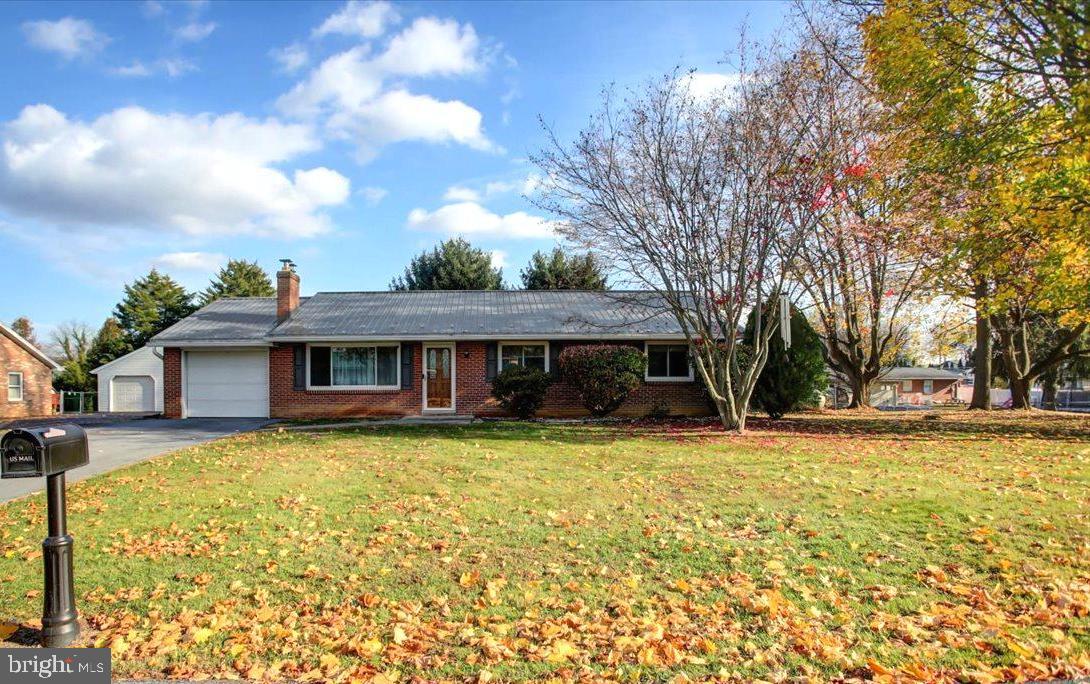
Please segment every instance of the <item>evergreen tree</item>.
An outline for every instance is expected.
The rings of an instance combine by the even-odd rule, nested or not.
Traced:
[[[116,306],[114,315],[125,333],[126,340],[133,349],[144,346],[150,338],[193,312],[192,295],[170,277],[159,273],[156,269],[152,269],[147,275],[124,287],[124,299]]]
[[[402,277],[395,278],[390,285],[390,290],[503,290],[502,270],[491,265],[491,256],[479,248],[472,247],[464,238],[454,238],[443,242],[429,252],[425,251],[413,258]]]
[[[108,317],[98,331],[93,340],[88,355],[89,368],[93,369],[110,362],[132,351],[131,347],[127,342],[125,332],[121,327],[116,318]]]
[[[752,398],[754,405],[764,411],[773,419],[777,419],[812,402],[827,389],[828,379],[822,341],[801,312],[792,306],[790,319],[791,331],[791,346],[786,350],[779,330],[774,333],[770,341],[767,360],[755,386]],[[763,320],[767,323],[778,319],[778,307],[768,306]],[[746,339],[752,339],[754,332],[754,317],[751,312],[744,334]]]
[[[567,253],[559,247],[555,247],[549,255],[538,251],[534,253],[526,269],[521,272],[521,277],[525,290],[604,290],[608,288],[606,278],[597,260],[589,253],[581,255]]]
[[[275,296],[276,292],[269,276],[257,263],[238,259],[231,259],[217,274],[213,279],[210,285],[200,296],[200,305],[205,306],[222,297],[268,297]]]
[[[24,316],[15,319],[11,326],[12,330],[29,342],[35,347],[40,349],[42,347],[36,337],[32,322],[29,318]]]

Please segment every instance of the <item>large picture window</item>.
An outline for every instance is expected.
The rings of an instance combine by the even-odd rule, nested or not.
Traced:
[[[19,402],[23,401],[23,374],[20,372],[11,372],[7,374],[7,397],[9,402]]]
[[[316,388],[399,388],[399,345],[346,345],[344,346],[311,346],[310,351],[309,386]]]
[[[685,381],[693,379],[692,368],[689,359],[688,347],[684,344],[649,344],[646,347],[647,358],[648,362],[646,376],[646,380]]]
[[[535,368],[548,372],[547,349],[545,343],[517,343],[513,344],[501,343],[500,370],[513,366],[519,366]]]

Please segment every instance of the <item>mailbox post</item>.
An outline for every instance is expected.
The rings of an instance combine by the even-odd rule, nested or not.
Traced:
[[[88,464],[89,458],[86,434],[78,425],[65,424],[53,426],[12,430],[0,442],[0,478],[45,477],[48,514],[48,535],[43,542],[44,592],[42,627],[42,645],[46,647],[64,647],[76,639],[80,632],[74,595],[73,572],[73,538],[67,533],[65,478],[66,470]]]

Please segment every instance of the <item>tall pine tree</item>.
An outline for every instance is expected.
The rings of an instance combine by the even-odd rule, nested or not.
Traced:
[[[115,318],[110,317],[105,320],[92,341],[88,357],[89,366],[92,370],[112,361],[130,352],[132,348],[127,341],[125,332]]]
[[[216,275],[209,286],[200,296],[200,305],[205,306],[222,297],[269,297],[274,296],[276,292],[269,276],[257,263],[238,259],[231,259]]]
[[[525,290],[608,290],[607,280],[598,262],[592,254],[569,254],[559,247],[555,247],[549,255],[538,251],[534,253],[528,266],[520,273]]]
[[[194,311],[193,295],[189,293],[178,283],[170,277],[152,269],[147,275],[124,287],[124,299],[116,306],[114,314],[119,324],[124,331],[126,340],[133,349],[144,346],[151,337],[184,318]]]
[[[430,251],[426,251],[413,258],[402,277],[395,278],[390,285],[390,290],[503,290],[502,271],[492,266],[490,255],[460,237],[444,241]]]

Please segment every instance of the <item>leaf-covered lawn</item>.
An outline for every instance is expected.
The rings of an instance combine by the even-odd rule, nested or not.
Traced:
[[[70,487],[70,525],[76,541],[77,604],[90,626],[86,643],[113,648],[115,675],[343,680],[594,678],[832,678],[997,680],[1072,676],[1090,672],[1090,417],[990,416],[950,413],[933,422],[916,415],[798,417],[736,437],[691,422],[641,427],[500,424],[252,434],[201,446]],[[0,507],[0,619],[35,627],[40,605],[44,498],[37,497]]]

